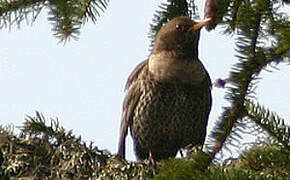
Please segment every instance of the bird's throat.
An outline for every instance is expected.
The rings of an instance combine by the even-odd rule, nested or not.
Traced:
[[[186,58],[178,58],[171,53],[165,52],[167,51],[163,51],[156,54],[152,54],[149,58],[149,70],[150,72],[157,81],[164,82],[175,82],[188,83],[192,84],[197,85],[202,83],[206,76],[203,65],[201,63],[198,59]]]

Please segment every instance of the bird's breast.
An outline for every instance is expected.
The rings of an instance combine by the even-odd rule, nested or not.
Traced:
[[[179,81],[183,83],[188,83],[196,85],[201,84],[204,80],[206,76],[206,74],[204,68],[202,64],[199,60],[194,60],[189,58],[187,59],[179,59],[173,56],[175,55],[161,52],[157,54],[152,54],[149,58],[149,64],[148,62],[149,70],[149,71],[157,81],[164,82],[169,81]]]

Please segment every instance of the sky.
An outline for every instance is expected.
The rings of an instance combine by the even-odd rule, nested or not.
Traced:
[[[32,26],[23,25],[20,29],[13,27],[11,31],[3,28],[0,32],[0,125],[8,125],[21,126],[27,114],[33,116],[36,110],[42,113],[48,119],[57,117],[61,125],[68,130],[72,130],[77,135],[81,135],[84,141],[92,141],[101,149],[106,149],[113,153],[117,152],[117,147],[122,103],[124,96],[124,87],[128,76],[137,64],[148,57],[150,41],[148,37],[149,26],[152,21],[153,15],[162,1],[161,0],[141,1],[129,0],[125,1],[111,1],[106,12],[101,15],[96,24],[89,22],[81,29],[81,33],[77,41],[72,40],[64,44],[57,44],[58,40],[53,35],[51,24],[47,20],[47,11],[43,11]],[[209,32],[202,30],[199,48],[199,57],[209,72],[213,82],[219,78],[227,78],[232,67],[236,61],[234,47],[235,37],[224,35],[219,27],[217,30]],[[262,71],[260,82],[256,91],[256,98],[259,102],[289,121],[290,113],[290,98],[289,94],[290,86],[288,82],[290,75],[289,66],[282,64],[278,66],[279,70],[268,68],[273,73]],[[225,106],[229,104],[224,98],[225,89],[213,87],[213,107],[209,120],[208,132],[210,132]],[[133,160],[134,158],[131,138],[127,137],[127,158]],[[204,1],[199,0],[197,4],[202,18]]]

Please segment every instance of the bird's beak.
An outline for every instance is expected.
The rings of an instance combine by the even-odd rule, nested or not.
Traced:
[[[205,26],[209,24],[211,20],[211,18],[207,18],[202,21],[194,25],[193,28],[194,30],[198,30]]]

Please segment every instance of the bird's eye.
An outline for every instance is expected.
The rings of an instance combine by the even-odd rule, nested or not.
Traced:
[[[185,31],[190,27],[188,25],[182,24],[176,24],[175,26],[177,30],[181,31]]]

